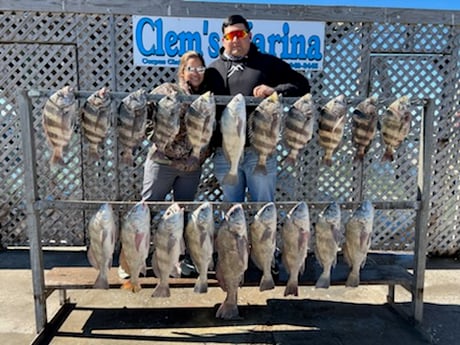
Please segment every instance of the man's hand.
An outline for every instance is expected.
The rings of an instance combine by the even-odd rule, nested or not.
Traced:
[[[257,86],[253,89],[253,94],[255,97],[264,98],[269,96],[275,92],[275,89],[264,84]]]

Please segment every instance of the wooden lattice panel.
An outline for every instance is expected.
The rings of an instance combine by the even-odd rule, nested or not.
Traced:
[[[423,109],[421,103],[414,107],[411,133],[398,150],[394,162],[382,164],[383,143],[378,132],[362,164],[352,161],[355,151],[351,141],[351,115],[357,99],[374,94],[380,97],[379,114],[383,113],[384,105],[402,95],[417,99],[428,97],[435,99],[435,144],[433,155],[432,196],[430,202],[430,216],[428,253],[455,254],[459,246],[459,130],[454,125],[460,120],[453,115],[459,111],[459,26],[435,24],[362,23],[355,22],[326,22],[324,70],[307,73],[318,110],[330,99],[343,93],[350,102],[343,140],[333,159],[333,166],[327,167],[321,163],[323,152],[318,144],[317,125],[312,140],[300,154],[295,168],[284,167],[283,160],[288,153],[281,142],[277,149],[279,168],[276,201],[358,201],[364,198],[381,201],[415,200],[417,196],[417,182]],[[0,83],[1,145],[5,148],[0,155],[0,191],[2,206],[0,217],[3,245],[26,245],[25,216],[22,211],[23,193],[23,163],[19,120],[14,92],[18,87],[55,90],[69,83],[81,90],[95,90],[105,85],[115,91],[132,92],[142,87],[148,90],[166,81],[176,81],[176,68],[135,67],[132,60],[132,19],[129,15],[22,12],[0,12]],[[33,99],[36,153],[39,194],[41,199],[112,200],[139,200],[142,186],[143,165],[150,143],[145,140],[134,149],[134,166],[127,167],[120,164],[116,125],[116,112],[120,99],[114,99],[112,110],[113,121],[106,139],[101,146],[101,160],[91,163],[87,156],[87,146],[78,120],[71,142],[65,151],[66,167],[51,168],[48,163],[51,151],[47,145],[41,127],[41,112],[46,98]],[[407,210],[379,210],[376,217],[372,248],[377,249],[407,250],[413,247],[415,211]],[[41,214],[44,243],[56,245],[80,245],[86,243],[84,229],[90,215],[90,211],[55,212],[50,215],[48,210]],[[212,171],[212,162],[208,160],[203,167],[202,177],[196,200],[222,201],[222,193]],[[319,210],[312,210],[313,219]],[[344,221],[350,212],[343,212]]]

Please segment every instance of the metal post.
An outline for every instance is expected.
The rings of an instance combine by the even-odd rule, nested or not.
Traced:
[[[416,222],[415,251],[413,291],[412,296],[412,314],[416,322],[421,323],[423,318],[423,304],[424,276],[426,264],[427,233],[430,205],[431,184],[430,181],[432,161],[433,141],[433,127],[434,103],[432,99],[427,99],[423,109],[422,139],[422,163],[422,169],[418,169],[418,174],[419,186],[421,190],[421,195],[420,206],[417,211]]]
[[[44,269],[39,216],[35,204],[38,199],[37,182],[36,184],[35,147],[33,126],[32,105],[26,90],[20,89],[17,94],[22,130],[22,137],[24,164],[25,208],[30,250],[29,248],[30,262],[32,273],[35,310],[36,328],[38,334],[44,329],[47,322],[46,299],[45,292]]]

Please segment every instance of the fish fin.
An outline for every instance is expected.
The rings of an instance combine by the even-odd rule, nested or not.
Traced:
[[[351,271],[348,276],[346,281],[345,286],[350,287],[358,287],[360,282],[359,273],[354,273],[356,272]]]
[[[271,271],[269,274],[265,275],[262,276],[259,287],[259,290],[262,291],[270,290],[275,288],[275,285],[273,277],[271,273]]]
[[[255,167],[253,173],[256,174],[260,174],[267,175],[267,171],[266,166],[267,165],[258,163]]]
[[[288,295],[298,296],[298,284],[296,281],[290,280],[287,283],[286,288],[285,286],[284,296],[290,296]]]
[[[260,239],[260,242],[264,242],[272,238],[273,231],[269,228],[267,228],[263,233]]]
[[[135,247],[137,252],[141,251],[140,250],[141,243],[143,242],[145,235],[144,233],[136,233],[135,238]]]
[[[93,249],[92,251],[91,245],[87,251],[87,256],[88,260],[93,267],[97,269],[101,269],[100,268],[94,254]]]
[[[322,288],[326,289],[330,287],[330,275],[325,272],[323,272],[318,279],[315,285],[316,288]]]
[[[98,289],[109,289],[109,285],[107,277],[103,276],[100,271],[100,273],[98,275],[94,285],[93,284],[93,288]]]
[[[236,185],[238,182],[238,176],[236,174],[232,174],[228,173],[223,179],[222,182],[222,184],[229,185]]]
[[[154,297],[170,297],[170,288],[168,283],[165,284],[160,282],[156,287],[153,292],[151,296]]]

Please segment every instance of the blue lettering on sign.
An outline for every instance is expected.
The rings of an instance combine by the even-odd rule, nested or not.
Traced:
[[[140,54],[146,58],[141,59],[143,64],[156,65],[168,63],[170,65],[178,65],[178,58],[189,50],[195,50],[203,55],[202,39],[207,39],[207,53],[210,58],[214,59],[218,57],[221,46],[221,39],[220,34],[209,30],[209,22],[204,19],[201,33],[197,31],[193,32],[189,31],[164,31],[164,24],[163,19],[159,18],[155,20],[149,17],[143,17],[138,20],[135,30],[136,38],[135,43]],[[300,60],[309,61],[309,63],[295,62],[290,64],[293,68],[306,69],[314,69],[319,67],[317,61],[323,60],[321,36],[315,35],[308,36],[300,34],[290,34],[291,27],[287,21],[282,24],[282,30],[281,34],[277,33],[270,34],[266,36],[261,33],[253,34],[253,42],[258,48],[262,52],[274,55],[286,60]],[[148,44],[144,43],[144,35],[147,35],[154,42]],[[170,59],[148,59],[154,56],[160,57],[166,56]]]

